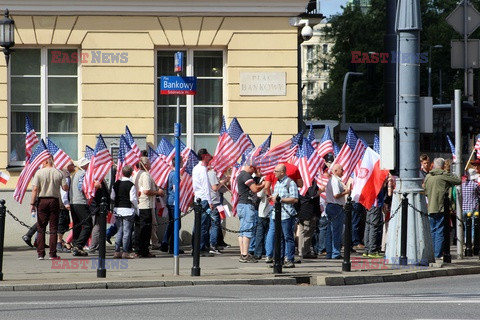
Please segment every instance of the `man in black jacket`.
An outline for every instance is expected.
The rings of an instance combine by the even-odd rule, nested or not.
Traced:
[[[314,180],[311,187],[309,187],[305,195],[299,195],[299,204],[297,229],[298,235],[298,252],[302,259],[314,259],[318,257],[311,251],[312,245],[312,240],[316,227],[317,220],[320,216],[320,204],[319,200],[320,192],[315,180]]]

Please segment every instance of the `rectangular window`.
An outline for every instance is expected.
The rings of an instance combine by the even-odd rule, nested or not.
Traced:
[[[193,96],[180,96],[180,120],[182,124],[182,141],[196,150],[200,148],[206,148],[213,154],[217,142],[223,116],[223,81],[224,65],[223,50],[194,50],[184,50],[184,72],[180,75],[197,77],[197,93]],[[174,138],[174,125],[176,118],[177,95],[162,95],[158,94],[157,103],[157,141],[164,137],[173,142]],[[159,85],[160,77],[175,75],[174,68],[174,51],[157,51],[157,92],[159,92]]]
[[[38,136],[44,138],[48,137],[74,159],[78,159],[78,76],[77,49],[59,49],[38,48],[34,49],[17,49],[11,57],[10,70],[10,148],[9,165],[22,165],[25,158],[25,116],[29,116]]]
[[[310,96],[314,95],[315,91],[315,83],[313,82],[309,82],[307,85],[307,95]]]
[[[323,44],[323,54],[327,54],[328,52],[328,44]]]
[[[314,58],[314,52],[313,48],[314,49],[312,45],[308,45],[307,47],[306,45],[306,56],[307,60],[310,60]]]

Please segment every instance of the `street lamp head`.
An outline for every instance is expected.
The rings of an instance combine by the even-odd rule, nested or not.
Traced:
[[[14,38],[14,20],[9,18],[9,12],[7,8],[4,13],[4,17],[0,21],[0,46],[4,48],[3,51],[5,55],[7,66],[8,66],[9,57],[11,50],[9,49],[15,45]]]

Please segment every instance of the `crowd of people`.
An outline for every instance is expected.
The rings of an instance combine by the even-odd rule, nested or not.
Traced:
[[[230,185],[230,170],[220,178],[210,165],[213,158],[206,149],[200,149],[197,154],[199,161],[192,171],[192,185],[195,199],[199,199],[202,210],[200,245],[201,255],[217,256],[229,245],[225,243],[220,214],[224,204],[224,194],[235,187],[238,193],[237,215],[240,223],[238,237],[239,263],[256,263],[261,260],[271,265],[274,260],[275,217],[274,206],[277,200],[281,204],[281,258],[284,268],[293,268],[304,259],[315,259],[322,255],[327,259],[342,259],[342,250],[359,251],[365,258],[381,258],[384,250],[395,180],[394,176],[388,174],[372,208],[364,208],[360,202],[353,203],[352,218],[352,248],[342,248],[346,198],[352,193],[351,179],[344,183],[342,166],[334,161],[334,155],[330,153],[324,157],[324,166],[318,170],[322,178],[314,180],[303,196],[299,191],[304,185],[298,168],[291,163],[278,163],[272,173],[263,175],[254,160],[246,160],[236,177],[234,186]],[[126,164],[121,170],[121,177],[109,188],[104,181],[95,181],[95,197],[88,201],[81,187],[90,161],[83,156],[76,163],[70,162],[62,171],[55,169],[51,157],[44,162],[33,178],[31,203],[32,211],[37,211],[37,222],[22,239],[29,245],[36,248],[39,261],[45,259],[47,247],[50,260],[59,259],[58,252],[65,253],[71,252],[75,256],[85,256],[98,250],[98,236],[99,232],[98,215],[100,201],[105,196],[112,211],[111,227],[107,230],[107,242],[115,235],[115,247],[113,258],[124,259],[156,257],[150,250],[159,250],[172,254],[174,241],[175,158],[172,162],[166,189],[159,188],[150,175],[150,161],[144,152],[136,168]],[[438,157],[431,162],[427,155],[421,155],[419,177],[423,179],[435,256],[442,257],[445,243],[444,235],[445,197],[455,197],[455,185],[462,183],[462,179],[450,173],[448,161]],[[463,211],[465,216],[478,209],[480,194],[479,178],[480,160],[474,160],[463,182]],[[164,198],[169,221],[161,242],[157,233],[157,206],[159,198]],[[73,223],[72,233],[64,239],[64,235],[69,228],[70,216]],[[45,242],[45,231],[48,224],[50,234],[47,246]],[[32,237],[36,231],[38,236],[32,245]]]

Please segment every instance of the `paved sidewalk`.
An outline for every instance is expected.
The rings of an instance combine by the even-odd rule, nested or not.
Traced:
[[[180,276],[173,275],[173,256],[157,251],[151,251],[157,255],[155,258],[129,259],[111,259],[113,255],[113,246],[107,245],[106,278],[97,278],[98,255],[91,255],[84,258],[74,257],[69,253],[60,253],[61,260],[37,260],[36,250],[24,247],[5,249],[3,260],[3,281],[0,281],[0,291],[51,290],[59,290],[93,288],[129,288],[175,286],[235,284],[270,285],[295,284],[326,285],[347,285],[399,281],[406,281],[431,277],[473,274],[480,274],[480,264],[478,256],[457,260],[453,258],[451,264],[444,264],[439,261],[429,267],[388,265],[380,259],[363,259],[359,253],[352,253],[352,272],[342,272],[342,260],[326,260],[323,255],[319,259],[304,260],[292,269],[283,269],[283,274],[273,274],[273,269],[262,260],[257,263],[239,263],[238,247],[226,249],[223,254],[210,257],[200,257],[201,276],[192,278],[191,271],[193,260],[189,251],[180,256]]]

